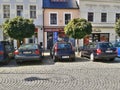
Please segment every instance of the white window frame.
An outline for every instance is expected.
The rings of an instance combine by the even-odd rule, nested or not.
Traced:
[[[70,14],[71,16],[71,21],[72,19],[72,12],[64,12],[64,16],[63,14],[64,19],[63,22],[65,26],[68,24],[65,24],[65,14]]]
[[[58,12],[50,12],[49,15],[49,26],[58,26]],[[50,15],[52,14],[56,14],[57,18],[57,22],[56,20],[57,23],[55,24],[51,24],[51,20]]]
[[[7,3],[6,4],[2,4],[2,17],[5,19],[8,19],[6,18],[8,17],[4,18],[4,7],[3,6],[5,5],[9,5],[10,7],[10,13],[9,11],[10,16],[7,18],[11,18],[11,5]]]
[[[16,10],[16,17],[17,15],[17,6],[23,6],[22,16],[21,14],[22,18],[24,15],[24,5],[20,4],[16,4],[16,8],[15,6]]]
[[[29,7],[29,18],[33,19],[37,19],[37,5],[35,4],[30,4]],[[30,15],[30,6],[36,6],[36,17],[35,18],[31,18]]]

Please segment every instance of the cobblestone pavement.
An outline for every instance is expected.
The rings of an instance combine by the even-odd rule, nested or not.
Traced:
[[[106,61],[105,62],[103,61],[94,62],[90,61],[87,59],[81,59],[77,57],[76,62],[58,62],[54,63],[50,57],[48,55],[50,54],[46,54],[44,59],[42,63],[36,62],[38,63],[28,63],[20,65],[17,65],[14,60],[7,65],[3,66],[0,67],[0,90],[120,90],[120,63],[119,59],[116,59],[116,60],[112,62]]]

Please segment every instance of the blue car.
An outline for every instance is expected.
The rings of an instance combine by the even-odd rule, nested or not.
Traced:
[[[120,57],[120,42],[116,42],[114,45],[117,49],[117,56]]]
[[[14,48],[13,47],[9,42],[5,41],[0,41],[0,63],[8,64],[11,59],[14,58]]]

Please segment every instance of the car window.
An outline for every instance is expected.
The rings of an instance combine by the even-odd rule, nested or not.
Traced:
[[[120,42],[119,42],[115,44],[115,47],[120,47]]]
[[[8,51],[12,51],[12,47],[9,45],[5,45],[5,50]]]
[[[58,43],[58,49],[66,49],[64,48],[69,49],[71,48],[71,44],[69,43]]]
[[[114,46],[110,43],[101,43],[99,44],[101,48],[110,48]]]
[[[21,45],[19,49],[38,49],[38,46],[33,44],[29,44],[25,45]]]
[[[87,46],[90,48],[95,48],[97,44],[95,43],[91,43]]]

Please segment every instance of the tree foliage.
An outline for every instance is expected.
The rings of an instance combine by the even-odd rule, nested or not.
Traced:
[[[92,26],[91,23],[89,23],[86,19],[76,18],[72,20],[71,20],[64,29],[65,33],[66,34],[70,37],[77,39],[81,39],[85,36],[91,34],[92,30]]]
[[[119,18],[115,24],[115,30],[119,37],[120,35],[120,20]]]
[[[33,23],[33,20],[29,19],[25,19],[22,17],[14,17],[16,18],[6,20],[3,24],[3,32],[7,35],[14,39],[21,41],[24,39],[22,38],[28,38],[32,36],[34,34],[35,26]]]

